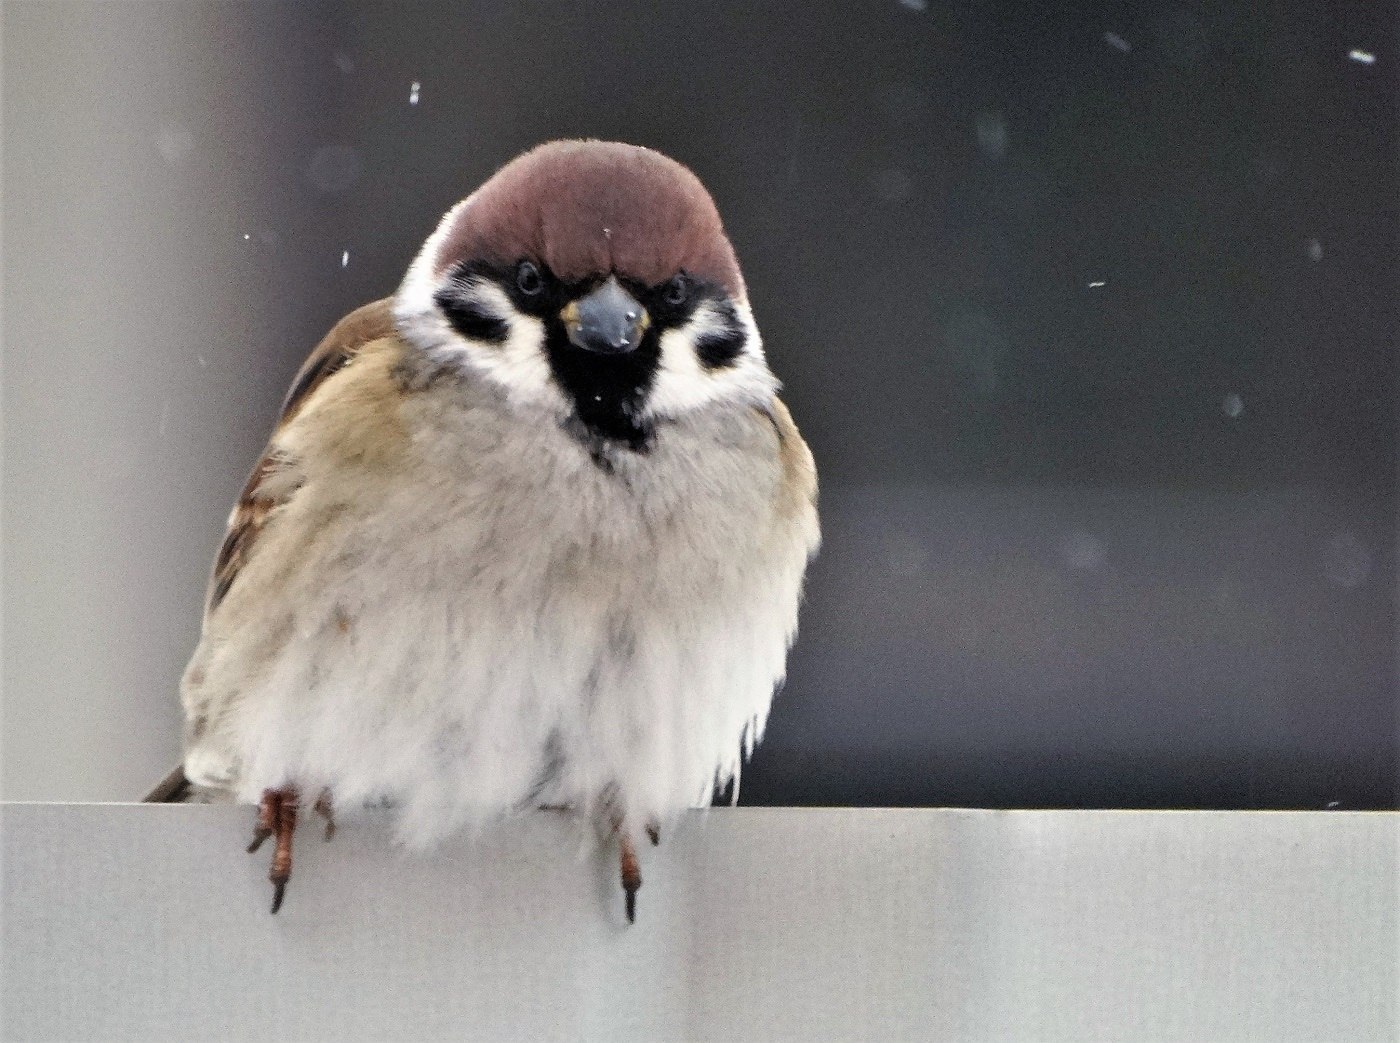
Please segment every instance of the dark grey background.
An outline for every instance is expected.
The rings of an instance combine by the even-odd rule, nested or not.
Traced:
[[[713,191],[738,249],[773,365],[822,469],[825,536],[788,682],[742,787],[743,803],[959,804],[1001,806],[1396,807],[1398,801],[1397,577],[1397,14],[1395,3],[1067,4],[830,3],[602,4],[10,5],[6,11],[6,117],[32,137],[6,146],[6,211],[19,191],[27,259],[6,253],[26,292],[6,286],[7,534],[6,589],[46,597],[83,548],[108,561],[116,523],[127,526],[126,582],[105,589],[111,613],[140,616],[146,729],[173,748],[176,678],[196,634],[198,596],[227,508],[262,442],[284,384],[323,331],[350,307],[390,292],[438,215],[516,153],[551,136],[601,136],[652,145],[690,164]],[[87,373],[98,333],[76,330],[66,279],[135,375],[92,391],[128,421],[97,437],[88,406],[60,424],[48,380]],[[6,671],[36,685],[80,643],[54,624],[79,588],[42,618],[27,601],[11,605]],[[55,495],[54,455],[86,473],[115,440],[121,473],[97,511]],[[28,705],[5,717],[40,742],[68,742],[44,688],[45,729]],[[110,209],[142,222],[143,234],[109,242]],[[14,796],[37,790],[6,766]],[[87,222],[55,223],[86,204]]]

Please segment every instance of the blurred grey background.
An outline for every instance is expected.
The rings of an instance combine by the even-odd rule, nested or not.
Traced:
[[[1394,808],[1400,801],[1397,624],[1397,306],[1400,192],[1396,4],[1123,2],[1092,5],[920,0],[786,4],[66,3],[3,4],[4,444],[3,796],[12,799],[139,798],[178,758],[177,678],[196,638],[204,579],[227,514],[298,362],[340,314],[391,291],[439,214],[517,152],[552,136],[604,136],[655,146],[691,165],[713,190],[741,256],[770,357],[822,468],[825,535],[786,689],[743,784],[743,803]]]

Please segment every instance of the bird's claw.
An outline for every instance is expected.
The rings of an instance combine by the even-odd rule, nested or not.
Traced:
[[[255,852],[268,838],[275,835],[276,843],[269,874],[273,887],[272,914],[276,914],[282,906],[292,867],[292,844],[298,809],[298,795],[294,786],[279,790],[269,789],[264,791],[259,805],[258,818],[253,840],[247,849],[249,853]]]
[[[629,835],[625,832],[620,832],[620,870],[621,882],[624,892],[624,903],[626,916],[629,923],[635,923],[636,907],[636,894],[642,883],[639,862]]]
[[[334,818],[332,801],[329,790],[323,788],[313,807],[314,811],[325,819],[324,840],[328,842],[334,838],[336,831],[336,823]]]

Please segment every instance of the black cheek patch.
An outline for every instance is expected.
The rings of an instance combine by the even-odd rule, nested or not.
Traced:
[[[508,337],[509,327],[508,322],[492,313],[479,303],[461,298],[448,289],[443,289],[436,294],[434,300],[444,313],[452,327],[459,333],[469,339],[496,344],[504,343]]]
[[[702,366],[708,370],[726,368],[734,364],[743,351],[748,337],[732,305],[726,302],[714,306],[721,323],[719,328],[703,334],[696,339],[696,352]]]

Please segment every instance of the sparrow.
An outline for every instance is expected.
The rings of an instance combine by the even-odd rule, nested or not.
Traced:
[[[209,581],[201,637],[180,685],[186,723],[183,771],[191,784],[259,805],[252,849],[275,837],[270,876],[276,913],[291,875],[293,834],[304,799],[334,825],[333,808],[389,805],[397,840],[419,847],[525,808],[565,807],[588,816],[616,846],[627,920],[635,918],[639,842],[732,784],[762,735],[796,630],[804,572],[819,543],[815,465],[769,370],[735,253],[710,194],[687,167],[651,149],[613,142],[569,140],[544,144],[510,162],[440,219],[393,296],[359,308],[335,325],[295,376],[268,444],[235,505]]]

